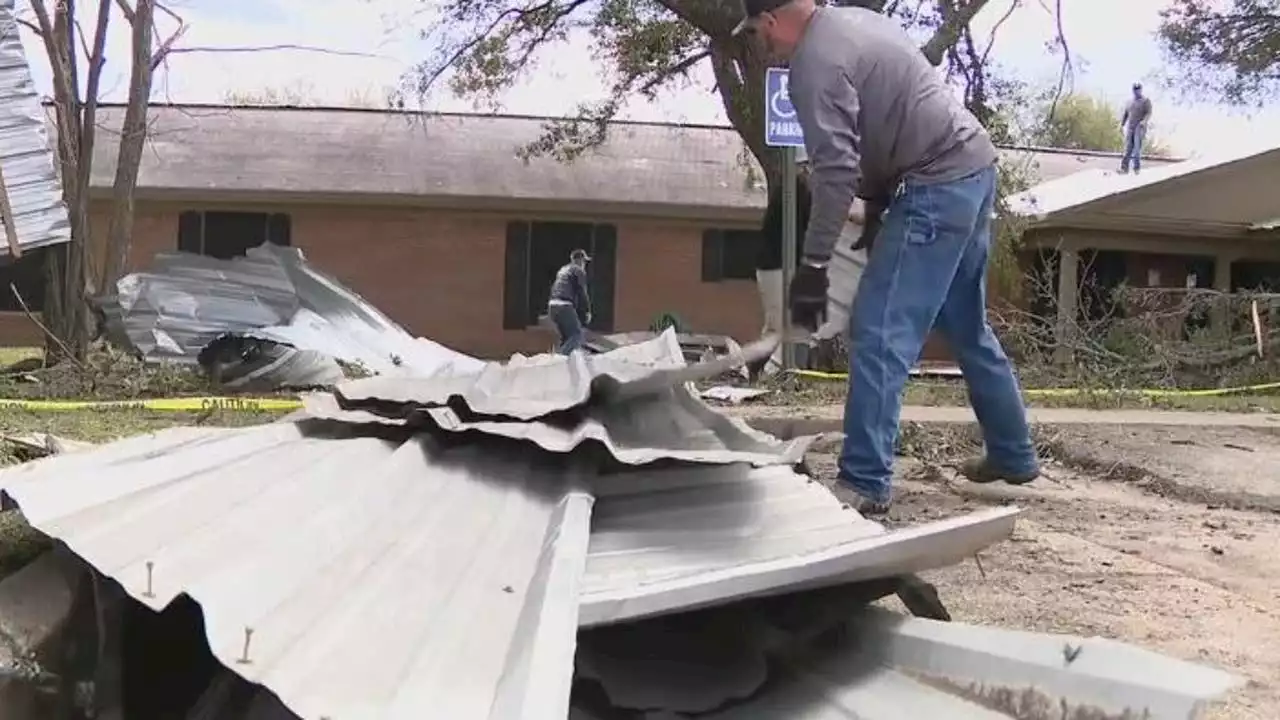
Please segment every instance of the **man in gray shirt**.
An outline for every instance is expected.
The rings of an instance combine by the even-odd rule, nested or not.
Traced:
[[[557,353],[564,355],[569,355],[583,346],[584,326],[590,323],[592,318],[586,267],[590,259],[585,250],[577,249],[570,254],[570,262],[558,269],[549,292],[548,316],[556,328],[559,338]]]
[[[793,316],[802,323],[826,304],[826,268],[855,196],[886,209],[852,307],[849,393],[844,416],[845,438],[839,463],[839,479],[859,495],[859,511],[876,515],[889,509],[893,455],[905,382],[933,326],[943,331],[963,372],[986,443],[986,456],[965,464],[961,470],[974,482],[1028,483],[1040,475],[1019,386],[1006,355],[986,319],[985,289],[996,181],[996,150],[985,130],[957,100],[943,78],[895,21],[863,8],[816,7],[814,0],[744,0],[745,17],[739,31],[752,33],[773,59],[790,63],[789,92],[810,158],[812,204],[803,255],[790,289]]]
[[[1152,105],[1150,99],[1144,96],[1142,83],[1135,83],[1132,87],[1132,98],[1125,108],[1121,123],[1124,136],[1124,148],[1120,171],[1123,174],[1128,173],[1131,163],[1135,174],[1140,172],[1142,151],[1149,122],[1152,112]]]

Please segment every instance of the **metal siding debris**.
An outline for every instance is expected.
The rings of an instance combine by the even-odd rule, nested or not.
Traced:
[[[601,443],[616,461],[630,465],[642,465],[661,460],[716,464],[745,463],[759,466],[777,464],[791,465],[800,462],[813,438],[807,437],[785,442],[761,436],[741,422],[721,416],[706,408],[684,387],[678,387],[659,395],[589,408],[580,422],[571,426],[540,422],[465,421],[451,408],[432,408],[424,411],[434,427],[455,432],[477,432],[531,442],[550,452],[570,453],[586,442]]]
[[[131,274],[117,282],[117,293],[101,302],[111,337],[136,349],[147,359],[194,363],[202,349],[219,336],[229,333],[264,339],[319,353],[381,373],[402,374],[428,374],[449,370],[468,371],[482,366],[482,362],[425,339],[412,336],[354,292],[307,263],[300,250],[267,244],[250,249],[245,257],[227,260],[180,252],[158,253],[149,271]]]
[[[15,16],[15,0],[0,0],[0,167],[8,194],[19,247],[24,250],[69,242],[71,238],[69,218],[63,199],[44,110],[34,84]],[[10,254],[7,238],[0,228],[0,255]]]
[[[118,580],[133,598],[158,610],[184,592],[203,607],[210,646],[219,661],[245,678],[268,687],[302,718],[563,718],[567,712],[579,582],[586,553],[590,497],[572,484],[566,465],[533,455],[475,447],[439,452],[425,436],[403,440],[334,436],[291,422],[246,429],[176,429],[8,469],[0,473],[0,487],[14,498],[34,527],[61,540],[101,572]]]
[[[744,603],[728,608],[586,632],[580,637],[579,674],[598,682],[610,706],[603,709],[595,698],[579,695],[573,704],[581,713],[644,708],[654,717],[678,718],[691,711],[708,720],[897,720],[901,718],[942,718],[962,720],[1006,720],[1036,718],[1148,718],[1163,720],[1196,720],[1208,702],[1240,684],[1234,676],[1111,641],[1031,632],[1021,632],[906,617],[875,607],[837,587],[828,591]],[[1063,660],[1063,646],[1084,643],[1076,661]],[[768,665],[767,681],[759,669]]]
[[[1174,720],[1195,720],[1201,716],[1205,703],[1242,684],[1239,678],[1222,671],[1174,659],[1132,645],[1108,639],[1010,630],[909,618],[878,608],[865,608],[847,625],[853,643],[879,663],[896,667],[1019,717],[1034,716],[1036,707],[1074,717],[1145,717]]]
[[[675,468],[617,473],[596,478],[591,485],[597,500],[581,610],[581,623],[587,627],[725,603],[751,596],[911,573],[950,565],[1010,535],[1017,509],[996,509],[886,533],[882,526],[847,508],[824,486],[782,465],[760,468],[732,465],[712,468]]]
[[[577,408],[597,396],[612,402],[654,394],[699,379],[714,377],[745,363],[768,356],[778,344],[778,338],[770,335],[740,349],[737,353],[706,362],[686,364],[674,331],[669,329],[657,338],[646,342],[623,346],[601,355],[588,354],[515,356],[507,363],[487,363],[476,373],[440,373],[427,377],[369,377],[342,383],[335,391],[343,408],[371,410],[375,413],[403,417],[418,409],[447,406],[451,401],[460,400],[471,412],[481,415],[526,421]]]

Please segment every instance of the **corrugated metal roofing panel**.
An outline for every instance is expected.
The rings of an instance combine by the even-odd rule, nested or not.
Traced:
[[[400,418],[422,408],[443,407],[454,401],[462,401],[470,411],[483,416],[531,420],[578,407],[598,396],[617,401],[653,394],[698,379],[715,377],[751,361],[770,356],[779,340],[771,335],[741,348],[738,352],[706,362],[686,364],[674,330],[669,329],[651,341],[621,347],[601,355],[575,353],[569,356],[552,355],[516,356],[506,363],[486,363],[482,371],[471,373],[442,373],[429,377],[367,377],[343,383],[336,390],[342,408],[361,409]]]
[[[591,483],[596,502],[580,618],[586,627],[723,603],[750,596],[880,577],[891,577],[949,565],[1009,536],[1017,509],[997,509],[886,533],[883,527],[846,507],[821,484],[784,466],[757,468],[735,465],[631,471],[598,477]]]
[[[471,432],[530,442],[549,452],[570,453],[586,443],[600,443],[619,463],[640,465],[662,460],[717,464],[744,463],[759,465],[799,463],[814,437],[803,437],[783,442],[753,429],[742,420],[718,413],[682,385],[657,395],[588,407],[579,419],[558,419],[555,423],[539,421],[465,420],[451,407],[431,408],[400,418],[387,417],[363,410],[343,410],[331,392],[304,393],[302,400],[307,417],[351,423],[433,428],[458,433]]]
[[[591,498],[573,486],[565,465],[542,454],[474,447],[440,451],[425,436],[384,439],[323,432],[315,424],[279,423],[247,429],[176,429],[0,471],[0,487],[17,502],[33,526],[60,540],[101,572],[118,580],[132,597],[157,610],[184,592],[202,605],[211,650],[226,667],[273,690],[296,714],[308,720],[323,718],[563,718],[567,712],[579,582],[585,558]]]
[[[62,187],[57,173],[44,110],[35,87],[15,17],[15,0],[0,0],[0,165],[9,197],[19,248],[29,249],[68,242],[70,238],[69,216],[62,198]],[[0,257],[9,255],[8,239],[0,225]],[[110,147],[112,143],[99,143]]]
[[[1141,173],[1124,174],[1114,171],[1091,169],[1063,177],[1049,180],[1008,198],[1007,203],[1011,211],[1042,221],[1053,215],[1070,210],[1079,210],[1094,202],[1197,173],[1248,159],[1260,157],[1274,153],[1280,154],[1280,148],[1267,147],[1195,159],[1147,169]]]
[[[689,712],[708,720],[898,720],[902,718],[941,718],[963,720],[1028,720],[1032,718],[1139,718],[1190,720],[1201,717],[1206,703],[1240,684],[1239,679],[1221,671],[1170,658],[1117,641],[1002,629],[905,617],[871,605],[848,593],[808,594],[744,604],[728,610],[660,619],[584,633],[580,639],[579,673],[600,683],[605,699],[579,694],[574,703],[579,712],[611,717],[608,711],[642,707],[653,712],[649,717],[678,718]]]

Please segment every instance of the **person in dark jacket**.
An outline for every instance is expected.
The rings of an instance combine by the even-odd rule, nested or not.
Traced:
[[[592,316],[588,285],[587,264],[591,259],[583,249],[576,249],[571,254],[569,263],[561,267],[557,272],[549,293],[548,316],[556,328],[559,338],[557,352],[562,355],[569,355],[583,346],[584,326],[590,324]]]

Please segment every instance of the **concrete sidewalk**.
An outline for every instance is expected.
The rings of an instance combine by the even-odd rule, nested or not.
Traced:
[[[1030,418],[1034,424],[1051,425],[1085,424],[1092,425],[1203,426],[1255,428],[1280,428],[1280,414],[1141,410],[1100,410],[1069,408],[1029,408]],[[785,438],[811,434],[841,431],[843,405],[803,406],[742,405],[725,409],[728,414],[745,419],[757,429]],[[901,418],[905,421],[936,423],[970,423],[976,420],[970,407],[903,406]]]

